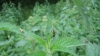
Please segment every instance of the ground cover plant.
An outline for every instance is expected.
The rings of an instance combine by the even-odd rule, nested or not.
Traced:
[[[99,7],[99,0],[67,0],[65,1],[61,0],[55,4],[51,4],[48,2],[47,1],[43,4],[36,3],[34,7],[33,5],[33,9],[31,9],[32,7],[32,5],[30,6],[31,8],[27,9],[29,7],[29,5],[23,8],[23,6],[21,9],[21,5],[20,2],[18,6],[15,6],[15,4],[11,2],[7,3],[5,3],[2,5],[3,7],[1,11],[0,12],[0,56],[100,56],[100,43],[99,45],[100,39],[100,27],[99,22],[100,24]],[[26,8],[27,10],[26,12]]]

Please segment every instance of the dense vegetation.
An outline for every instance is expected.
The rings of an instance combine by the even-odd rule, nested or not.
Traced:
[[[100,35],[100,15],[100,1],[98,0],[63,0],[59,0],[57,3],[53,4],[50,3],[46,1],[44,4],[41,4],[37,2],[33,6],[32,4],[24,6],[24,7],[20,5],[23,3],[20,3],[16,6],[15,4],[11,2],[5,3],[2,4],[2,8],[0,12],[0,56],[100,56]]]

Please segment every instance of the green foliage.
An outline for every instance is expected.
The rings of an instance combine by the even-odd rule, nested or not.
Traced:
[[[92,44],[93,43],[88,43],[86,46],[86,56],[99,56],[100,54],[100,47],[99,49],[100,45],[98,45],[94,43]]]
[[[35,52],[29,55],[30,56],[46,56],[45,52],[41,51],[35,51]]]
[[[61,38],[57,40],[56,40],[53,45],[52,48],[53,51],[57,51],[55,50],[60,51],[65,51],[66,53],[66,48],[76,46],[85,45],[83,44],[79,44],[79,41],[75,40],[77,39],[69,38]],[[73,40],[73,41],[72,42],[72,40]],[[60,50],[60,48],[61,48],[61,49]]]
[[[5,3],[2,5],[3,9],[1,10],[0,17],[0,21],[3,21],[6,22],[4,21],[9,22],[19,25],[21,22],[19,21],[22,21],[23,17],[22,19],[21,6],[19,3],[18,7],[15,7],[15,4],[11,2],[8,3]]]
[[[3,24],[1,23],[1,27],[0,28],[1,30],[7,30],[7,31],[11,31],[16,33],[21,34],[28,37],[33,37],[36,40],[41,43],[45,50],[44,50],[47,56],[52,56],[52,55],[54,51],[66,51],[66,50],[63,50],[69,48],[69,47],[80,46],[80,45],[83,45],[82,43],[78,42],[78,40],[75,40],[75,39],[70,39],[70,38],[61,38],[61,39],[59,39],[53,43],[53,42],[49,42],[49,40],[47,40],[48,42],[46,43],[46,41],[42,40],[42,38],[34,34],[31,33],[24,30],[23,30],[23,33],[20,33],[20,31],[18,30],[18,27],[14,25],[8,23],[3,23]],[[6,40],[5,42],[3,42],[4,44],[0,43],[3,45],[7,44]],[[35,54],[35,55],[38,55],[38,54]],[[72,42],[73,40],[74,42]],[[41,53],[40,51],[39,53]],[[10,29],[13,29],[13,30]],[[5,24],[3,25],[3,24]],[[6,25],[4,26],[4,25]],[[10,26],[8,27],[8,26]],[[9,41],[8,42],[9,43]],[[21,44],[21,42],[20,43]],[[59,45],[59,44],[61,44]],[[51,41],[51,40],[50,40]],[[37,53],[37,52],[36,52]]]
[[[16,25],[12,25],[12,24],[6,22],[4,23],[5,22],[0,22],[0,30],[5,30],[13,32],[20,34],[19,27],[16,27]]]
[[[2,10],[0,14],[0,38],[0,55],[3,56],[100,56],[100,42],[100,24],[99,5],[99,1],[97,0],[79,0],[81,1],[75,0],[68,0],[64,1],[62,0],[55,4],[50,4],[46,2],[45,4],[40,4],[38,3],[37,2],[32,11],[28,6],[22,8],[22,11],[19,5],[19,7],[16,7],[12,4],[14,3],[7,4],[5,3]],[[10,23],[12,23],[17,24],[17,26],[12,24]],[[27,20],[23,21],[22,20],[23,18]],[[17,23],[20,21],[21,24]],[[26,12],[26,8],[29,8],[27,10]],[[18,11],[16,12],[14,14],[14,11]],[[7,14],[8,16],[6,17],[5,15]],[[6,22],[6,21],[11,22],[9,23]],[[4,11],[5,13],[2,12]],[[23,16],[22,14],[23,12]],[[9,11],[10,10],[12,11]],[[30,14],[31,13],[33,14]],[[16,33],[18,34],[15,34]]]

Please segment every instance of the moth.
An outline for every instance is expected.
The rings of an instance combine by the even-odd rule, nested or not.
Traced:
[[[54,29],[52,29],[52,33],[53,37],[55,37],[55,33]]]
[[[88,39],[85,39],[85,43],[88,43]]]
[[[23,33],[23,29],[22,28],[18,29],[21,30],[19,31]]]

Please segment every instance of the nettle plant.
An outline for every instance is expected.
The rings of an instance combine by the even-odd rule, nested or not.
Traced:
[[[28,37],[26,38],[31,38],[36,40],[37,42],[38,40],[38,44],[39,42],[42,48],[41,47],[39,51],[36,51],[30,54],[30,56],[53,56],[54,53],[58,51],[71,53],[73,55],[77,55],[71,51],[70,48],[73,47],[84,45],[86,45],[82,43],[78,40],[74,38],[65,37],[67,38],[63,37],[59,38],[55,40],[52,40],[52,39],[51,35],[48,35],[48,39],[47,40],[43,39],[41,39],[43,38],[31,32],[27,31],[23,29],[21,29],[17,26],[6,22],[7,23],[3,22],[0,22],[0,30],[5,30],[13,32],[17,34],[18,34]],[[0,42],[0,46],[7,44],[12,40],[10,38],[8,41]]]
[[[4,22],[2,21],[6,22],[4,21],[12,23],[19,25],[20,25],[21,22],[23,18],[22,17],[21,7],[20,2],[16,7],[14,3],[10,2],[9,3],[5,2],[7,3],[3,3],[1,12],[0,13],[0,23],[1,21]]]
[[[77,7],[69,7],[72,6],[68,3],[67,2],[63,3],[63,6],[59,1],[57,4],[53,5],[38,5],[37,3],[33,10],[32,15],[33,16],[29,16],[29,18],[25,21],[23,22],[22,27],[25,27],[26,30],[29,30],[35,33],[40,36],[44,39],[47,39],[46,43],[47,41],[48,43],[48,39],[51,47],[47,47],[50,48],[51,52],[49,53],[53,54],[51,53],[55,53],[52,55],[57,56],[56,53],[58,53],[59,56],[61,54],[63,56],[62,52],[57,52],[51,50],[52,48],[53,42],[57,41],[55,40],[59,41],[56,39],[62,39],[63,37],[67,38],[68,37],[75,38],[79,37],[78,39],[80,39],[80,34],[81,35],[85,33],[83,28],[80,28],[81,22],[78,22],[82,20],[77,18],[81,18],[77,16],[79,16],[79,13],[78,12],[75,8]],[[72,49],[74,50],[70,50],[68,52],[74,55],[74,56],[76,55],[75,53],[79,50],[75,50],[77,48]],[[64,51],[65,50],[61,50],[60,47],[58,47],[59,49],[59,50],[56,50],[58,51],[60,50],[61,51],[66,52],[66,50]],[[58,45],[55,46],[57,46],[60,44],[62,45],[64,44],[59,43],[57,42]],[[69,54],[63,54],[66,55],[71,55]],[[62,41],[63,43],[64,38]],[[38,56],[40,55],[35,55]],[[54,37],[53,35],[54,33]],[[47,44],[46,46],[48,46]],[[70,6],[67,6],[68,5]],[[66,39],[65,40],[66,42]],[[44,51],[44,48],[43,49]]]

